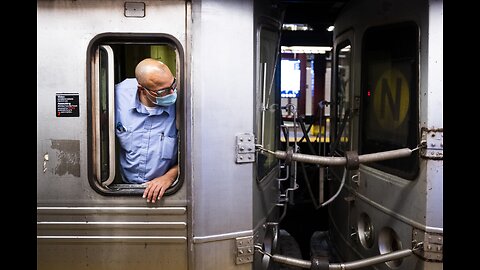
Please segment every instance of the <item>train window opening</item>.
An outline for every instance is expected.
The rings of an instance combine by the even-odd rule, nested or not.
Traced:
[[[414,23],[402,23],[393,25],[369,28],[364,34],[362,51],[361,112],[361,128],[360,149],[363,154],[392,150],[406,147],[413,150],[419,143],[419,130],[418,126],[419,112],[418,106],[419,80],[419,33],[418,26]],[[419,168],[419,161],[418,152],[414,152],[411,156],[403,158],[372,163],[369,165],[373,167],[412,181],[417,175]]]
[[[316,47],[310,47],[298,48],[293,54],[290,47],[282,47],[281,62],[281,91],[282,123],[289,132],[286,136],[282,130],[281,139],[282,143],[286,142],[288,135],[288,141],[291,142],[295,141],[295,129],[296,131],[297,142],[306,142],[307,137],[311,143],[319,143],[320,148],[319,153],[311,151],[311,154],[317,154],[326,155],[326,149],[325,145],[329,142],[330,130],[330,106],[328,105],[330,100],[330,92],[324,90],[330,88],[331,62],[329,47],[315,50]],[[294,115],[293,111],[286,108],[294,108],[297,114],[297,125],[295,126],[293,121]]]
[[[115,85],[129,78],[135,78],[135,67],[142,59],[151,58],[159,60],[167,65],[177,81],[178,96],[176,104],[176,123],[177,135],[175,139],[174,148],[177,152],[177,158],[176,163],[181,167],[181,149],[180,145],[182,116],[181,116],[183,96],[181,56],[177,43],[166,38],[161,37],[154,41],[151,37],[146,41],[139,38],[123,40],[117,37],[105,37],[98,39],[91,47],[91,64],[89,72],[92,79],[90,85],[92,101],[90,106],[91,111],[92,141],[91,147],[92,151],[91,161],[92,172],[89,178],[90,184],[98,191],[102,193],[125,195],[142,195],[146,184],[127,183],[123,178],[119,155],[121,150],[119,141],[113,130],[118,128],[115,123]],[[177,178],[165,192],[164,196],[170,195],[179,190],[183,182],[183,176],[180,169]]]
[[[281,141],[286,143],[288,146],[287,137],[290,142],[295,136],[295,129],[293,121],[294,114],[294,110],[297,111],[297,115],[298,117],[299,100],[305,98],[305,95],[301,93],[302,74],[303,76],[302,68],[305,63],[304,53],[300,55],[288,53],[281,53],[280,70],[280,88],[281,108],[282,123],[287,129],[279,132],[281,137]],[[300,128],[297,127],[296,132],[301,132]],[[298,133],[297,136],[302,137]],[[289,134],[284,134],[285,131]]]
[[[258,143],[267,149],[274,150],[278,149],[279,141],[279,125],[280,119],[278,111],[281,109],[279,103],[280,98],[278,73],[276,69],[279,52],[279,31],[267,25],[261,25],[258,30],[257,47],[258,56],[257,69],[257,89],[256,98],[257,102],[256,119]],[[266,176],[273,172],[278,162],[274,156],[264,153],[258,153],[257,160],[257,182],[266,178]]]

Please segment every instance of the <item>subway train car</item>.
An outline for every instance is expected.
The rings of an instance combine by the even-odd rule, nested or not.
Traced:
[[[274,74],[278,55],[282,15],[278,5],[269,1],[178,0],[148,1],[37,0],[37,159],[37,269],[223,269],[268,269],[269,257],[254,255],[254,245],[273,253],[277,244],[279,211],[278,202],[277,161],[276,157],[259,154],[256,150],[258,143],[275,150],[279,143],[279,95]],[[115,85],[126,78],[133,78],[136,64],[146,57],[158,59],[167,64],[177,80],[178,95],[176,109],[178,136],[161,138],[178,145],[179,176],[161,200],[151,204],[142,198],[144,184],[123,184],[119,169],[118,158],[119,146],[115,134]]]
[[[279,52],[284,11],[279,0],[181,0],[147,1],[39,0],[37,6],[37,269],[284,269],[291,267],[314,269],[361,269],[443,270],[443,1],[388,0],[338,1],[347,3],[335,21],[332,55],[331,100],[324,102],[330,106],[328,141],[316,155],[300,154],[297,143],[297,111],[292,104],[280,106]],[[115,85],[127,78],[133,78],[136,64],[146,57],[158,59],[167,64],[177,80],[176,124],[178,137],[162,137],[177,149],[179,175],[160,201],[152,203],[142,198],[145,184],[125,184],[122,180],[118,155],[120,148],[117,136]],[[303,183],[297,180],[297,162],[322,164],[320,181],[328,191],[322,205],[328,209],[329,257],[312,250],[310,262],[288,255],[283,246],[281,224],[289,204],[295,203],[295,193]],[[293,112],[294,144],[281,144],[283,109]],[[136,137],[125,127],[124,136]]]
[[[363,1],[351,0],[342,10],[335,22],[332,73],[332,137],[331,154],[335,156],[345,156],[352,150],[361,155],[403,148],[411,149],[412,153],[408,157],[360,164],[345,172],[339,167],[330,167],[332,195],[344,184],[340,194],[328,209],[330,237],[343,262],[369,258],[383,254],[406,249],[413,250],[414,255],[396,259],[372,266],[371,269],[397,269],[401,270],[424,269],[432,270],[443,269],[443,35],[443,1],[395,1],[375,0]]]

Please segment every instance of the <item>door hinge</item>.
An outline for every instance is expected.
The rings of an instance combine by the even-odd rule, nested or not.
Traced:
[[[236,163],[251,163],[255,162],[255,138],[254,134],[250,133],[244,133],[236,136]]]
[[[422,128],[421,136],[421,140],[422,144],[425,144],[425,147],[422,147],[420,153],[421,157],[429,159],[439,160],[443,160],[443,128],[434,129],[430,129]]]
[[[253,260],[254,249],[253,240],[253,236],[250,236],[246,237],[240,237],[236,238],[236,264],[240,264],[251,263]]]
[[[421,230],[415,228],[413,229],[412,240],[414,253],[421,257],[425,260],[432,261],[443,262],[443,234],[439,233],[425,232]]]

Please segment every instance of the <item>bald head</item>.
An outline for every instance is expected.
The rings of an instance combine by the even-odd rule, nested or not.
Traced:
[[[167,65],[160,61],[152,58],[147,58],[138,63],[135,69],[135,75],[137,80],[139,84],[151,90],[159,89],[170,86],[173,80],[173,76],[170,70]]]

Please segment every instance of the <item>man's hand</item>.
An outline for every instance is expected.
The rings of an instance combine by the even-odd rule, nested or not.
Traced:
[[[147,198],[147,202],[155,203],[156,201],[161,199],[167,188],[169,188],[175,180],[177,176],[178,170],[178,165],[176,165],[173,167],[162,176],[155,178],[150,181],[146,183],[147,186],[143,194],[143,198]]]

